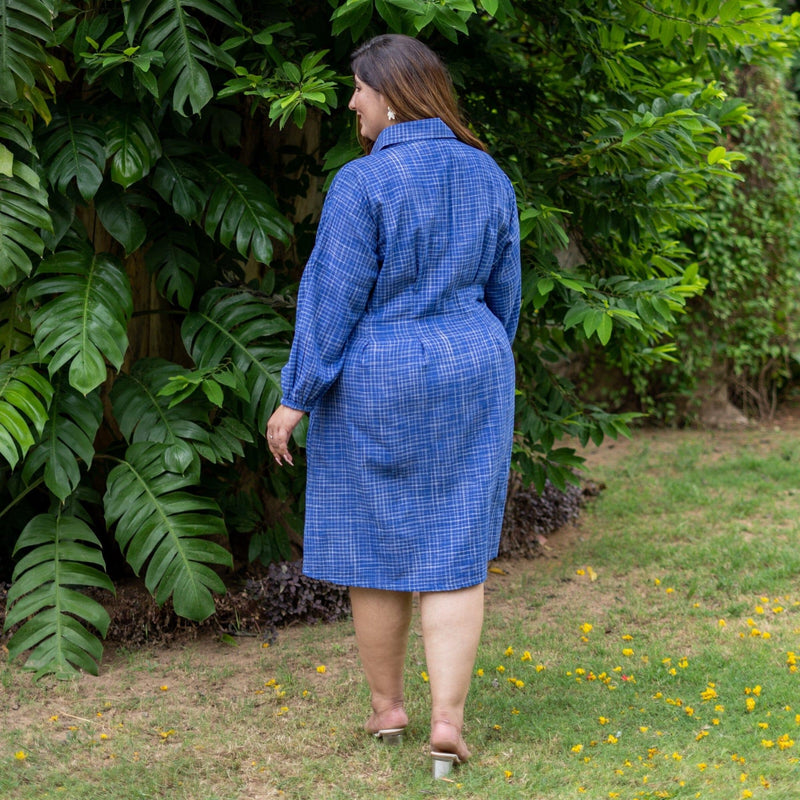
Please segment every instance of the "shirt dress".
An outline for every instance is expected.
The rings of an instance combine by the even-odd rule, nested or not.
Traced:
[[[484,582],[489,561],[497,555],[510,463],[514,413],[514,364],[511,348],[520,309],[520,258],[517,208],[511,183],[489,155],[459,141],[439,118],[393,124],[381,132],[370,154],[343,166],[333,181],[325,201],[314,248],[300,283],[295,335],[289,360],[282,372],[283,405],[309,412],[303,573],[341,585],[401,591],[447,591]]]

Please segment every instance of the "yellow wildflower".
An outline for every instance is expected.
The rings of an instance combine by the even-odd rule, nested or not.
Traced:
[[[505,651],[504,656],[508,657],[512,656],[514,652],[512,647],[510,645]]]
[[[571,751],[575,753],[581,753],[583,749],[583,745],[581,744],[577,744],[573,746],[572,745]]]
[[[588,634],[593,629],[593,625],[590,623],[583,623],[581,626],[581,630],[584,634]]]
[[[754,699],[752,697],[748,697],[747,699],[746,697],[746,710],[751,713],[754,709],[756,704]]]
[[[316,667],[316,671],[321,674],[324,674],[326,671],[326,666],[324,665],[319,665]]]
[[[484,671],[482,668],[478,668],[480,669],[477,669],[476,674],[478,677],[482,677],[484,675]]]
[[[526,650],[523,654],[520,659],[522,662],[531,661],[532,657],[530,652]]]
[[[18,750],[20,751],[15,752],[15,759],[20,760],[24,760],[27,758],[27,754],[22,750]]]
[[[423,682],[429,682],[429,677],[426,671],[421,671],[420,674],[421,679],[422,677]]]
[[[634,654],[634,650],[630,648],[624,648],[622,651],[622,655],[626,657],[630,657]]]

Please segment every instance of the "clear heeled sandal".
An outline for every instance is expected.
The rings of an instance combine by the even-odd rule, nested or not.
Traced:
[[[433,779],[439,779],[446,778],[450,773],[453,765],[462,763],[459,757],[456,753],[451,753],[431,750],[430,754],[432,759]]]
[[[403,735],[405,728],[398,728],[382,729],[372,734],[374,737],[380,740],[387,745],[401,745],[403,740]]]

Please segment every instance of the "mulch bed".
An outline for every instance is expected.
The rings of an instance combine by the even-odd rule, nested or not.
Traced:
[[[229,591],[223,596],[215,597],[216,613],[202,623],[192,622],[177,616],[170,601],[159,607],[139,579],[118,581],[116,595],[93,588],[87,592],[104,605],[112,620],[105,641],[129,647],[169,643],[197,637],[204,634],[250,635],[273,639],[278,628],[298,621],[309,622],[335,618],[348,612],[345,589],[318,582],[320,594],[318,601],[310,600],[309,579],[300,578],[296,561],[268,567],[253,565],[234,583],[229,581]],[[576,520],[587,498],[598,494],[602,487],[589,483],[582,487],[570,486],[563,493],[548,484],[540,497],[533,489],[518,489],[512,492],[506,511],[500,550],[501,558],[534,558],[542,556],[549,537],[560,528]],[[9,584],[0,582],[0,629],[4,621],[6,600]],[[12,631],[0,633],[0,645],[7,640]]]

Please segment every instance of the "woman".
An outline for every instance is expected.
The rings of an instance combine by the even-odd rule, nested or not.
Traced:
[[[470,757],[462,735],[464,709],[483,621],[483,590],[488,562],[497,555],[511,453],[514,401],[514,365],[510,345],[516,331],[520,302],[519,228],[513,186],[459,117],[449,75],[438,57],[422,43],[406,36],[384,35],[363,44],[352,56],[355,89],[348,107],[356,113],[365,157],[345,165],[334,179],[325,202],[314,249],[301,281],[294,343],[282,376],[283,400],[267,425],[268,444],[278,464],[292,462],[287,440],[305,411],[311,414],[307,440],[308,474],[304,550],[304,574],[350,587],[356,637],[374,710],[365,729],[388,742],[398,742],[408,721],[403,702],[403,677],[413,593],[418,591],[432,706],[430,742],[436,776]]]

